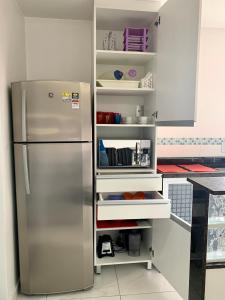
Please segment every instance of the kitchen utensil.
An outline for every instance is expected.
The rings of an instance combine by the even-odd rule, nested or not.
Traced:
[[[137,118],[137,122],[140,124],[148,124],[150,119],[149,117],[145,116],[141,116]]]
[[[105,112],[105,123],[108,124],[114,124],[114,113],[112,112]]]
[[[135,124],[135,118],[131,116],[125,116],[123,119],[123,123],[128,124]]]
[[[104,256],[109,256],[114,257],[114,251],[113,246],[112,239],[110,235],[102,235],[104,236],[99,236],[97,247],[97,253],[99,258],[106,257]]]
[[[120,113],[115,113],[114,116],[114,123],[116,124],[120,124],[121,122],[121,118],[122,120],[121,115]]]
[[[97,124],[105,124],[106,122],[105,117],[105,113],[103,112],[97,112]]]
[[[131,230],[128,235],[128,254],[129,256],[133,256],[135,257],[140,256],[141,239],[141,235],[140,231],[136,230]]]
[[[144,112],[144,105],[137,105],[136,108],[136,118],[138,118],[142,116],[143,116]]]

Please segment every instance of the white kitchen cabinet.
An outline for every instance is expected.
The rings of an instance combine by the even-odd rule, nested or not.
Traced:
[[[94,8],[94,73],[93,77],[94,93],[95,143],[95,173],[96,185],[95,214],[95,248],[99,236],[108,230],[96,227],[96,221],[126,219],[131,220],[144,219],[152,225],[148,228],[143,228],[141,257],[133,259],[123,253],[110,258],[106,257],[100,260],[95,254],[95,264],[98,273],[103,265],[146,262],[149,269],[152,262],[173,285],[184,299],[187,299],[186,275],[178,276],[184,269],[185,275],[188,268],[190,249],[190,233],[170,218],[171,207],[169,199],[164,199],[159,192],[162,191],[162,178],[157,173],[157,156],[156,152],[157,136],[157,126],[194,126],[195,116],[198,62],[198,50],[200,19],[200,0],[169,0],[160,9],[151,1],[144,5],[142,1],[131,0],[127,6],[124,1],[108,1],[96,0]],[[97,151],[98,139],[115,139],[119,140],[138,139],[151,139],[152,145],[151,167],[142,170],[122,169],[100,169],[97,162]],[[136,80],[140,80],[150,71],[153,75],[153,89],[131,88],[119,88],[96,87],[96,81],[102,79],[113,80],[113,70],[121,70],[127,75],[129,69],[136,69]],[[145,126],[134,124],[127,125],[97,124],[96,117],[96,111],[111,112],[118,112],[125,116],[133,116],[137,105],[144,105],[144,115],[153,117],[152,123]],[[122,52],[123,38],[123,30],[125,26],[134,27],[148,27],[150,35],[149,52]],[[154,192],[159,196],[151,202],[137,201],[130,203],[124,201],[106,200],[108,194],[113,193],[134,192],[137,191]],[[116,38],[116,50],[103,50],[103,37],[112,30]],[[181,240],[184,250],[183,257],[180,257],[180,265],[171,276],[169,271],[173,266],[179,254],[175,249]],[[110,230],[110,234],[115,234],[119,229]],[[171,236],[171,241],[166,237]]]
[[[153,256],[152,261],[154,265],[171,284],[176,290],[184,300],[189,300],[189,280],[190,268],[191,226],[176,216],[172,214],[171,219],[159,220],[154,220],[152,224],[153,228],[152,233],[152,242]]]
[[[184,126],[193,125],[196,120],[195,116],[196,108],[197,82],[199,43],[200,13],[200,5],[201,1],[197,0],[168,0],[160,10],[159,14],[160,22],[158,27],[157,44],[157,76],[156,87],[157,93],[156,105],[158,113],[158,125],[170,125]]]

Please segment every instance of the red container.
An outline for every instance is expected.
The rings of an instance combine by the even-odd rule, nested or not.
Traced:
[[[97,124],[114,124],[115,122],[115,114],[117,113],[111,112],[97,112],[97,117],[96,115],[97,120]]]
[[[106,117],[104,112],[97,112],[97,124],[105,124],[106,122]]]
[[[106,112],[105,115],[105,120],[106,122],[104,123],[109,124],[114,124],[114,113],[112,112]]]

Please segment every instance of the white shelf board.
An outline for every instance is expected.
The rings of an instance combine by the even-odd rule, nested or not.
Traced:
[[[141,52],[121,51],[117,51],[101,50],[97,50],[96,53],[96,63],[98,64],[123,65],[144,65],[147,63],[156,56],[156,53],[150,52]]]
[[[154,89],[146,88],[129,88],[131,89],[123,88],[116,88],[100,87],[96,87],[96,93],[99,95],[127,95],[134,96],[143,95],[147,95],[155,91]]]
[[[115,256],[113,257],[106,257],[100,258],[96,257],[96,266],[113,265],[125,264],[138,263],[150,262],[151,261],[150,254],[149,250],[142,247],[141,250],[141,255],[137,257],[130,256],[129,257],[128,252],[120,253],[115,253]]]
[[[154,169],[149,169],[151,168],[145,169],[143,169],[131,168],[130,169],[126,168],[122,169],[116,168],[109,169],[111,168],[107,169],[98,169],[97,168],[96,173],[105,174],[123,173],[135,173],[133,174],[138,173],[145,173],[149,174],[156,173],[156,170]]]
[[[213,252],[208,252],[207,255],[207,261],[208,263],[217,262],[225,262],[225,251],[217,251]]]
[[[137,226],[123,227],[106,228],[98,228],[95,230],[100,231],[110,231],[121,230],[138,229],[145,229],[152,228],[152,227],[149,221],[145,220],[141,220],[137,221]]]
[[[155,127],[155,124],[96,124],[97,127],[105,127],[116,128],[131,127],[135,127],[139,128],[140,126],[140,128],[145,127],[143,128],[148,127]]]
[[[211,217],[213,218],[209,218],[208,223],[208,227],[211,228],[225,227],[225,217]]]

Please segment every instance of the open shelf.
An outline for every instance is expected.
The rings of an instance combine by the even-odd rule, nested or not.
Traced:
[[[126,127],[142,127],[140,128],[145,127],[155,127],[155,124],[98,124],[95,126],[100,127],[109,127],[118,128],[116,127],[120,128],[123,127],[121,128]]]
[[[209,217],[208,223],[208,227],[211,228],[225,227],[225,217],[211,217],[210,219]]]
[[[120,227],[106,228],[96,228],[97,231],[108,231],[121,230],[138,229],[145,229],[152,228],[152,227],[149,221],[147,220],[141,220],[137,221],[137,226],[124,227]]]
[[[123,88],[116,88],[100,87],[96,87],[96,93],[99,95],[126,95],[130,96],[147,95],[155,91],[154,89],[146,88],[129,88],[131,89]]]
[[[128,252],[120,253],[115,253],[115,256],[113,257],[106,257],[100,258],[96,257],[96,266],[113,265],[125,264],[138,263],[150,262],[151,261],[149,249],[147,249],[143,247],[141,247],[141,255],[137,257],[130,256],[129,257]]]
[[[214,252],[208,252],[207,255],[207,263],[220,262],[225,262],[225,251],[216,251]]]
[[[113,64],[120,65],[137,65],[135,66],[141,65],[141,66],[146,64],[157,55],[153,52],[141,52],[121,51],[100,50],[97,50],[96,55],[96,63],[99,64],[108,64],[115,65]]]

